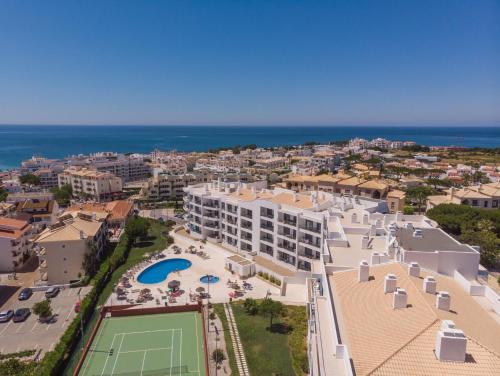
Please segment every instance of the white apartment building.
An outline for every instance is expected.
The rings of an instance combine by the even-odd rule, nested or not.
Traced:
[[[88,168],[80,168],[72,167],[67,169],[58,176],[58,181],[59,187],[66,185],[71,185],[73,190],[73,195],[78,196],[80,195],[87,196],[96,201],[109,201],[122,195],[122,179],[110,173],[105,173],[87,169]]]
[[[258,182],[250,184],[232,183],[223,183],[217,182],[186,187],[185,208],[188,213],[188,229],[194,237],[220,242],[234,251],[248,254],[271,261],[275,264],[296,271],[310,272],[313,268],[313,263],[320,259],[320,255],[323,251],[327,228],[326,224],[330,209],[337,204],[337,198],[324,192],[313,192],[309,194],[296,193],[290,190],[278,188],[271,190],[265,189],[265,182]],[[384,210],[386,206],[385,202],[374,200],[356,198],[356,202],[363,206]]]
[[[88,156],[79,157],[68,160],[68,163],[73,166],[84,166],[90,169],[96,170],[100,172],[108,172],[120,178],[125,182],[141,180],[147,178],[150,173],[150,168],[141,154],[134,154],[128,155],[109,152],[102,152],[100,153],[91,154]]]
[[[14,271],[19,267],[29,258],[31,250],[31,243],[29,240],[32,233],[32,226],[26,221],[3,217],[0,217],[0,271],[5,272],[10,272]]]

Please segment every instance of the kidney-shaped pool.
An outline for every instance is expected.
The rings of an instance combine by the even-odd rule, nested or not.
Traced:
[[[188,260],[180,258],[174,258],[161,261],[150,266],[141,272],[137,278],[138,282],[146,284],[152,284],[159,283],[165,280],[172,271],[178,271],[187,269],[193,264]]]

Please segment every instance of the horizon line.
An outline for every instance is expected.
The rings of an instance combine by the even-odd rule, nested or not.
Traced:
[[[283,124],[128,124],[118,124],[80,123],[64,124],[60,123],[56,124],[36,123],[0,123],[0,127],[11,126],[34,126],[57,127],[101,127],[105,126],[116,127],[471,127],[475,126],[488,127],[500,127],[500,121],[491,123],[491,122],[484,123],[479,121],[480,122],[471,122],[465,123],[461,122],[455,123],[402,123],[398,124],[394,123],[382,124],[378,123],[366,124]]]

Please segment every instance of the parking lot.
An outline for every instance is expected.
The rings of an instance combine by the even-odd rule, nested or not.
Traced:
[[[32,313],[25,322],[14,323],[11,319],[8,323],[0,323],[0,353],[9,353],[23,350],[40,349],[44,352],[52,350],[67,327],[71,322],[75,316],[74,307],[75,303],[78,299],[78,292],[79,288],[65,289],[60,291],[56,297],[51,299],[51,305],[53,313],[55,316],[51,323],[42,323],[38,321],[38,317]],[[24,301],[12,300],[3,306],[2,310],[25,308],[31,308],[36,303],[45,299],[45,291],[36,291],[29,299]],[[91,287],[90,286],[82,288],[81,293],[82,300]]]

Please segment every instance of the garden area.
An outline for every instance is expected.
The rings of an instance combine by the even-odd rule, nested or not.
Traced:
[[[307,315],[305,306],[294,306],[284,305],[280,302],[269,299],[259,300],[247,299],[245,300],[231,303],[234,315],[250,372],[251,375],[302,376],[308,372],[307,349]],[[223,322],[226,344],[230,344],[227,352],[232,370],[237,369],[225,315],[222,306],[215,305],[214,309]]]

